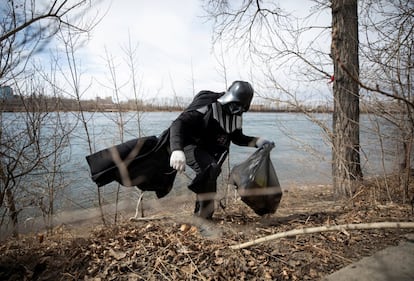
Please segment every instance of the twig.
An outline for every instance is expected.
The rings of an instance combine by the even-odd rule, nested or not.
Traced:
[[[171,217],[165,216],[154,216],[150,217],[133,217],[129,218],[129,222],[130,221],[134,222],[145,221],[162,220],[170,218]]]
[[[144,192],[142,190],[141,193],[137,202],[136,209],[136,211],[134,217],[132,217],[131,216],[130,221],[136,221],[138,218],[139,208],[142,202],[143,196],[144,196]]]
[[[352,201],[364,191],[364,189],[362,189],[356,193],[352,196],[353,197],[349,199],[348,202],[351,202]]]
[[[341,259],[350,263],[354,262],[350,259],[344,257],[338,254],[336,254],[332,252],[326,250],[318,247],[314,245],[313,244],[312,248],[325,253],[331,255],[335,256]]]
[[[353,230],[376,229],[399,228],[414,228],[414,222],[379,222],[377,223],[351,224],[336,225],[328,226],[315,227],[300,229],[291,230],[286,232],[277,233],[272,235],[267,236],[247,242],[231,246],[229,247],[232,249],[241,249],[249,247],[253,245],[270,241],[275,240],[281,238],[290,237],[303,234],[308,234],[325,232],[334,231]]]

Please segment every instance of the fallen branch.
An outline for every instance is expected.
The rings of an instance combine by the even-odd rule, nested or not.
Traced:
[[[163,220],[170,218],[171,217],[165,216],[153,216],[149,217],[133,217],[129,218],[129,221],[134,222],[146,221]]]
[[[379,222],[377,223],[351,224],[336,225],[316,227],[307,228],[301,229],[297,229],[279,233],[274,234],[257,239],[247,242],[236,245],[230,246],[231,249],[241,249],[249,247],[253,245],[270,241],[282,238],[295,236],[303,234],[308,234],[326,232],[334,231],[353,230],[379,229],[398,228],[414,228],[414,222]]]
[[[141,191],[141,193],[137,202],[135,215],[128,220],[133,221],[137,221],[138,219],[139,208],[142,202],[143,197],[144,195],[144,191]]]

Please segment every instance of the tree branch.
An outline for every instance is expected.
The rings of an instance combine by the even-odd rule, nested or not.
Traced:
[[[230,246],[231,249],[241,249],[249,247],[258,244],[262,243],[267,242],[281,238],[291,237],[303,234],[311,234],[316,233],[337,231],[350,230],[356,230],[379,229],[385,229],[394,228],[401,229],[410,228],[414,228],[414,222],[378,222],[376,223],[352,224],[335,225],[315,227],[299,229],[292,230],[285,232],[278,233],[236,245]]]

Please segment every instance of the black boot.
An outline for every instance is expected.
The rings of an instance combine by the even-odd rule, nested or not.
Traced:
[[[214,200],[200,200],[201,195],[197,195],[197,201],[196,199],[194,214],[199,217],[206,219],[212,219],[213,213],[214,215],[215,207]]]

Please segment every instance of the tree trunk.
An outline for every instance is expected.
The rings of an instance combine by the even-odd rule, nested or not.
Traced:
[[[12,188],[7,188],[5,192],[7,200],[9,215],[11,219],[13,227],[13,236],[16,237],[18,236],[18,212],[16,207],[13,193],[11,189]]]
[[[359,128],[359,87],[358,83],[359,75],[358,44],[358,31],[357,0],[332,0],[332,36],[331,53],[334,65],[334,79],[333,88],[334,102],[332,147],[332,171],[334,191],[337,196],[348,196],[352,194],[356,181],[362,180],[362,173],[360,163]]]

